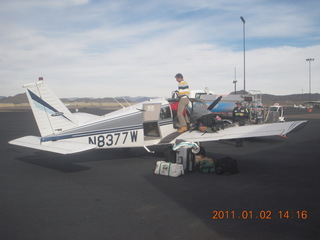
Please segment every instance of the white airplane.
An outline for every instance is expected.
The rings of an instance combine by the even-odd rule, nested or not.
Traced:
[[[9,142],[10,144],[62,154],[71,154],[94,149],[126,148],[139,147],[144,147],[147,151],[151,152],[147,147],[160,144],[167,145],[174,145],[177,139],[187,142],[201,142],[243,138],[257,137],[279,135],[285,136],[290,132],[296,131],[304,127],[307,121],[300,121],[242,126],[235,126],[231,124],[230,127],[211,133],[204,133],[197,130],[188,131],[181,134],[177,133],[177,130],[174,125],[175,119],[170,103],[176,100],[155,99],[134,105],[100,116],[81,112],[71,113],[61,101],[50,89],[44,81],[40,80],[38,82],[32,83],[24,86],[36,121],[40,132],[41,137],[37,136],[27,136],[16,139]],[[199,99],[190,99],[191,103],[189,109],[190,121],[194,122],[201,116],[209,113],[204,102]]]

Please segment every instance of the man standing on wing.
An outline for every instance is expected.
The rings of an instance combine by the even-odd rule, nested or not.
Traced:
[[[180,129],[177,131],[180,133],[184,132],[188,130],[187,125],[187,115],[185,116],[183,115],[183,111],[184,111],[189,102],[189,100],[188,98],[190,93],[188,83],[183,79],[183,75],[181,73],[177,73],[175,77],[177,82],[179,83],[178,86],[178,93],[177,93],[179,100],[178,108],[177,113],[178,118],[180,125]]]

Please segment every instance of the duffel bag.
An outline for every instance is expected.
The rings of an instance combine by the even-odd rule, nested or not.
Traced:
[[[156,164],[155,174],[156,174],[173,177],[177,177],[184,174],[184,172],[183,165],[181,164],[174,163],[162,161],[157,161]]]

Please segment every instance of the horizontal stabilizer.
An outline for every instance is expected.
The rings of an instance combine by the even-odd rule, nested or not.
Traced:
[[[31,136],[27,136],[20,138],[11,141],[8,143],[15,145],[32,148],[35,149],[46,151],[62,154],[69,154],[81,152],[96,148],[96,145],[73,142],[61,140],[62,141],[51,142],[41,143],[41,137]]]

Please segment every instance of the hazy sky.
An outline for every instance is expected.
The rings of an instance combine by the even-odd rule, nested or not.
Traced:
[[[109,0],[0,0],[0,78],[1,84],[0,95],[10,96],[23,92],[22,85],[36,81],[41,75],[59,97],[69,97],[146,96],[162,96],[169,97],[171,92],[177,88],[177,83],[174,78],[175,73],[181,72],[192,89],[202,89],[206,87],[218,93],[228,93],[233,91],[234,70],[236,67],[237,90],[243,89],[243,24],[239,16],[245,17],[246,47],[246,90],[260,90],[264,93],[276,94],[280,95],[309,92],[309,64],[305,59],[310,58],[316,59],[311,63],[312,77],[312,92],[320,93],[320,0],[314,0],[166,0]]]

